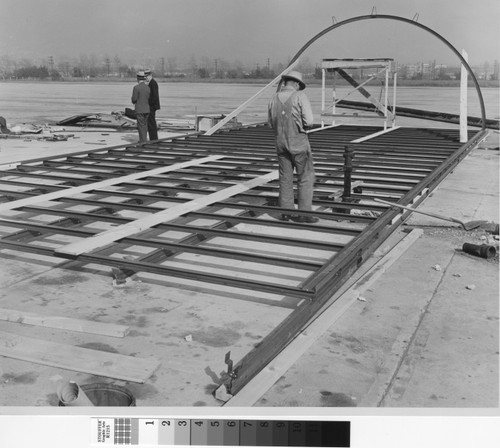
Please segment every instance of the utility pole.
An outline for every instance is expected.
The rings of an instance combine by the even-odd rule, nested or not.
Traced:
[[[53,56],[49,56],[49,60],[50,74],[51,75],[53,74],[54,58]]]
[[[109,57],[107,57],[106,56],[105,61],[107,71],[107,75],[109,78],[110,72],[110,65],[111,61]]]
[[[160,59],[162,70],[162,75],[164,78],[165,74],[165,58],[163,57],[161,58]]]

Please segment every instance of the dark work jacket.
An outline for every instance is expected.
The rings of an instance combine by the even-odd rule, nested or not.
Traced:
[[[160,109],[160,105],[159,90],[158,84],[154,78],[152,78],[148,84],[150,91],[149,104],[151,109],[155,110],[159,110]]]

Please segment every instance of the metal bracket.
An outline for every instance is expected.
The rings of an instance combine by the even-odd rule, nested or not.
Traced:
[[[226,353],[225,358],[225,363],[227,366],[227,374],[229,378],[234,379],[238,376],[238,369],[234,370],[233,369],[233,361],[230,357],[231,353],[230,351]]]

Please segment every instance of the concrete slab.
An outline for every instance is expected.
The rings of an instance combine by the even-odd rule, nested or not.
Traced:
[[[257,406],[300,406],[329,407],[374,406],[437,407],[441,406],[484,407],[498,406],[498,262],[476,258],[457,250],[462,240],[469,237],[462,231],[450,236],[446,230],[436,233],[430,229],[362,296],[367,302],[357,301],[293,367],[258,401]],[[407,363],[420,377],[403,372]],[[464,339],[468,342],[468,350],[460,350]],[[466,285],[481,283],[472,291]],[[447,384],[446,391],[439,387],[440,382]],[[392,393],[388,402],[383,399],[388,393]],[[484,393],[475,393],[475,389],[481,389]]]
[[[481,242],[486,233],[481,229],[471,232],[441,226],[443,222],[418,221],[419,215],[413,214],[409,224],[425,227],[425,234],[364,296],[365,301],[357,301],[326,333],[258,402],[257,406],[314,406],[325,407],[378,406],[411,407],[418,406],[485,407],[498,405],[498,257],[492,260],[477,259],[456,250],[465,242]],[[226,369],[224,359],[227,351],[236,362],[285,318],[297,301],[273,295],[214,285],[203,286],[194,280],[168,279],[142,274],[119,288],[113,281],[110,268],[87,265],[6,251],[1,251],[2,264],[0,281],[2,307],[128,325],[132,332],[119,340],[0,321],[0,330],[90,348],[141,357],[152,356],[161,360],[163,366],[144,384],[119,382],[135,395],[138,406],[221,406],[211,393],[218,387]],[[498,220],[498,150],[475,150],[422,206],[460,218]],[[56,382],[72,379],[83,385],[108,379],[2,358],[0,395],[3,406],[56,406]],[[20,161],[21,154],[11,150],[1,161]],[[34,156],[32,147],[29,158],[48,156],[49,152]],[[475,290],[466,288],[472,281],[476,284]]]
[[[484,220],[499,223],[499,151],[490,149],[477,149],[471,152],[424,202],[417,208],[419,210],[455,218],[461,221]],[[425,226],[456,226],[456,224],[419,214],[413,213],[407,221],[408,225]]]
[[[470,408],[499,406],[499,275],[498,252],[495,258],[488,260],[465,254],[461,249],[464,242],[480,244],[488,242],[498,246],[498,241],[482,228],[467,232],[446,222],[413,213],[407,224],[423,227],[425,234],[408,251],[364,296],[365,302],[357,301],[294,366],[257,402],[256,406],[383,407],[450,407]],[[483,219],[498,222],[498,150],[475,149],[418,209],[455,216],[459,219]]]
[[[401,366],[381,404],[386,407],[498,407],[499,390],[498,385],[499,372],[498,367],[499,342],[498,335],[499,312],[498,307],[498,265],[489,261],[468,255],[457,251],[444,271],[441,283],[423,318]]]
[[[28,311],[49,316],[54,315],[129,326],[130,332],[123,338],[72,332],[11,322],[0,321],[0,330],[34,338],[142,358],[153,357],[161,361],[161,366],[145,384],[133,383],[49,367],[2,357],[2,370],[0,381],[0,394],[2,406],[57,406],[56,387],[58,380],[73,380],[80,384],[111,382],[125,387],[133,393],[139,406],[217,406],[221,404],[212,396],[227,368],[224,360],[229,349],[236,360],[249,351],[291,311],[289,307],[275,306],[256,300],[249,294],[246,301],[242,293],[236,300],[226,296],[180,289],[163,285],[136,281],[117,287],[110,275],[101,275],[76,263],[71,266],[67,263],[64,269],[54,268],[27,279],[18,276],[19,281],[2,288],[1,303],[5,308]],[[231,306],[231,313],[227,313],[228,301]]]

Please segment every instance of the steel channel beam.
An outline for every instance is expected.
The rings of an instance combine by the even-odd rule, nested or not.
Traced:
[[[144,272],[185,279],[240,288],[251,291],[256,290],[276,294],[280,296],[288,296],[303,299],[312,300],[314,292],[305,290],[300,287],[293,287],[284,285],[272,284],[265,282],[225,276],[198,271],[163,266],[145,262],[137,262],[93,254],[88,255],[84,254],[79,256],[77,261],[83,264],[91,263],[121,268],[126,268],[132,271],[139,272]],[[52,249],[39,246],[35,246],[19,242],[13,242],[1,240],[0,246],[13,250],[21,251],[40,254],[48,256],[53,256],[53,251]]]
[[[261,242],[268,244],[283,245],[294,247],[302,247],[328,251],[338,251],[346,245],[327,242],[319,242],[312,240],[302,240],[277,236],[270,236],[259,234],[239,231],[235,232],[229,232],[226,230],[220,230],[216,227],[227,226],[224,222],[213,227],[207,227],[193,226],[186,224],[163,223],[154,227],[155,231],[162,232],[172,230],[205,236],[223,237],[238,240]],[[54,210],[31,207],[23,207],[24,212],[36,214],[46,214],[59,216],[63,213],[67,218],[82,221],[89,218],[89,213],[54,209]],[[90,217],[96,221],[109,222],[119,224],[125,224],[134,220],[130,218],[121,217],[110,214],[105,215],[92,212]],[[16,227],[21,228],[27,222],[31,225],[38,225],[40,230],[45,229],[44,225],[23,221],[18,221],[4,220],[3,222]],[[78,236],[80,231],[74,228],[65,228],[65,232],[73,232],[74,235]],[[141,244],[148,239],[134,237],[138,242],[133,244]],[[87,230],[81,232],[81,236],[90,236],[91,232]],[[283,222],[283,227],[287,226],[287,222]],[[47,225],[49,231],[51,224]],[[229,228],[233,228],[232,224]]]
[[[221,249],[214,247],[207,248],[188,244],[167,242],[156,237],[142,238],[128,237],[120,240],[120,244],[137,245],[171,251],[175,254],[180,252],[185,253],[193,253],[232,260],[237,260],[292,268],[313,271],[321,267],[324,263],[312,262],[260,255],[256,255],[234,250]],[[33,223],[21,223],[14,221],[0,221],[1,224],[31,231],[35,230],[45,237],[51,235],[59,235],[57,234],[76,236],[84,238],[92,236],[100,232],[96,230],[80,229],[74,229],[61,226],[57,226],[52,223],[48,225],[44,225]],[[225,236],[230,239],[230,234]],[[199,242],[208,242],[203,240]]]
[[[164,207],[147,206],[138,204],[143,202],[155,202],[168,200],[170,202],[186,203],[189,199],[170,196],[130,193],[118,191],[109,191],[94,190],[87,193],[93,195],[100,194],[104,196],[123,196],[138,201],[137,205],[130,202],[112,202],[96,199],[90,199],[63,197],[52,202],[82,204],[100,207],[112,208],[116,210],[131,210],[143,212],[152,212],[164,210]],[[276,213],[276,207],[274,206],[247,204],[235,201],[241,196],[247,195],[235,195],[232,201],[228,200],[223,202],[216,202],[209,207],[241,209],[263,213]],[[346,219],[345,215],[319,211],[304,211],[294,210],[293,214],[306,216],[311,215],[331,220]],[[354,208],[365,209],[375,211],[384,209],[380,206],[376,206],[361,204],[350,204],[350,206],[343,204],[347,208]],[[0,191],[1,195],[20,198],[33,196],[34,194],[23,192]],[[363,216],[357,216],[353,215],[348,217],[349,221],[370,223],[374,218]],[[335,202],[322,203],[326,206],[336,208],[339,204]],[[200,190],[200,193],[210,194],[212,191]],[[262,223],[263,221],[254,219],[253,223]],[[48,207],[40,210],[48,211],[52,209]],[[337,227],[330,227],[330,231],[335,231]],[[218,214],[213,216],[219,217],[224,215]],[[265,198],[258,195],[254,197],[260,198]],[[191,215],[195,212],[191,212],[186,215]],[[264,221],[267,225],[270,221]],[[284,226],[288,223],[282,223]]]

